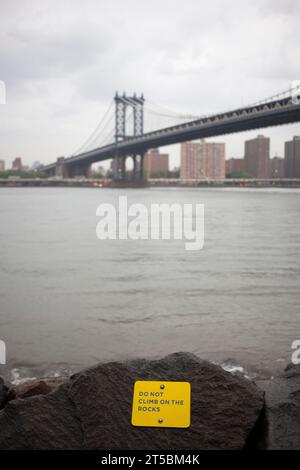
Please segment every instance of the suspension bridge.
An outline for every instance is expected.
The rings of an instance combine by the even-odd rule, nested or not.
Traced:
[[[63,178],[88,177],[92,163],[98,162],[109,159],[113,159],[113,179],[118,180],[126,180],[128,176],[126,172],[126,157],[131,157],[133,161],[133,169],[130,178],[136,181],[144,180],[143,163],[144,155],[150,149],[197,139],[201,139],[268,127],[300,122],[300,91],[299,86],[282,92],[250,105],[220,113],[196,116],[179,114],[145,101],[144,96],[116,94],[109,107],[94,131],[82,146],[68,158],[60,157],[54,163],[44,166],[43,170],[49,177],[54,176]]]

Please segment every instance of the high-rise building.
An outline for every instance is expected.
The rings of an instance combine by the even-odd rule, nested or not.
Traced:
[[[249,140],[245,142],[245,171],[255,178],[269,178],[270,170],[270,160],[269,156],[270,152],[270,139],[262,135],[258,135],[256,138]]]
[[[22,162],[21,157],[16,157],[18,158],[15,158],[12,164],[12,169],[14,170],[21,171],[22,169]]]
[[[181,158],[180,177],[183,179],[204,179],[208,178],[213,179],[225,179],[225,143],[208,143],[203,140],[200,142],[188,142],[181,144]]]
[[[163,154],[159,152],[159,149],[150,149],[144,156],[144,172],[146,177],[165,176],[165,178],[168,174],[169,168],[169,154]]]
[[[4,160],[0,160],[0,171],[5,171],[5,161]]]
[[[270,161],[270,177],[273,178],[283,178],[285,173],[284,168],[284,159],[277,156],[274,156]]]
[[[285,176],[288,178],[300,178],[300,136],[295,136],[292,141],[285,142],[285,155],[284,159],[285,163],[284,162],[285,168]]]
[[[226,175],[228,174],[245,172],[245,162],[244,158],[232,158],[227,160],[226,161]]]

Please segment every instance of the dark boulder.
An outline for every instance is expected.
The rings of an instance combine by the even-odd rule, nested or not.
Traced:
[[[264,418],[262,422],[257,447],[265,449],[292,450],[300,450],[300,366],[290,364],[285,370],[283,374],[268,381],[262,381],[258,382],[259,387],[265,390],[265,396],[266,404]]]
[[[48,395],[41,395],[23,399],[17,399],[9,402],[6,406],[0,413],[0,449],[74,449],[81,448],[83,438],[80,423],[76,416],[76,411],[72,402],[68,397],[68,388],[63,385],[58,389]]]
[[[0,409],[2,409],[5,405],[7,401],[8,389],[8,388],[5,384],[3,379],[0,376]]]
[[[102,364],[74,375],[68,382],[50,394],[12,401],[0,413],[0,448],[27,448],[45,449],[52,448],[119,449],[147,449],[151,450],[178,449],[240,449],[244,448],[259,417],[264,404],[263,393],[250,381],[227,372],[217,366],[186,353],[176,353],[159,360],[139,360],[120,363],[115,362]],[[190,382],[192,391],[191,426],[187,429],[147,428],[131,426],[131,414],[133,387],[135,380],[173,380]]]

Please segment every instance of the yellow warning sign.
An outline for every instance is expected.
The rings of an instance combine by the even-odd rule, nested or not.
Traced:
[[[190,383],[186,382],[140,381],[136,381],[134,387],[132,411],[132,425],[136,426],[155,427],[163,427],[186,428],[190,426],[191,390]]]

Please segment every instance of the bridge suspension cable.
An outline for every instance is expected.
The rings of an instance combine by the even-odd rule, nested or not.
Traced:
[[[112,130],[111,128],[108,133],[106,133],[101,141],[97,143],[97,147],[96,148],[100,146],[104,146],[109,144],[113,142],[115,137],[115,129],[114,126]],[[128,114],[125,121],[125,125],[133,121],[133,113],[132,108],[131,110]]]
[[[198,114],[196,115],[188,113],[179,113],[168,108],[160,105],[158,105],[152,102],[147,101],[146,105],[146,109],[149,113],[160,116],[164,117],[181,119],[184,120],[189,119],[191,120],[200,119],[203,115]]]
[[[115,116],[113,114],[103,127],[99,130],[88,146],[88,150],[92,150],[95,148],[99,147],[102,142],[103,138],[102,139],[103,134],[107,128],[109,128],[111,133],[111,129],[113,128],[114,129]]]
[[[256,102],[249,105],[247,106],[250,107],[260,105],[276,100],[281,99],[292,97],[293,95],[297,95],[298,94],[294,92],[299,92],[300,94],[300,82],[299,84],[295,86],[280,92],[267,98],[261,100]]]
[[[114,103],[113,100],[112,100],[109,106],[103,116],[94,130],[90,135],[86,141],[73,153],[73,155],[77,155],[91,148],[91,145],[96,141],[99,136],[111,121],[113,118],[114,120],[114,114],[108,119],[110,120],[107,119],[113,108]]]

